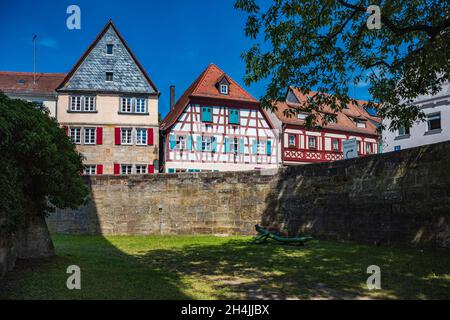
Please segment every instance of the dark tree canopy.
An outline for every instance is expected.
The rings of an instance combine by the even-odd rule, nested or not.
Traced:
[[[60,208],[70,207],[74,208],[82,204],[88,193],[81,176],[83,168],[81,155],[76,151],[75,146],[68,138],[63,130],[58,125],[55,119],[50,118],[45,110],[40,109],[34,104],[19,100],[10,99],[0,92],[0,162],[2,166],[0,173],[0,234],[15,232],[25,215],[44,214],[51,211],[56,206]]]
[[[247,85],[262,79],[270,79],[266,94],[262,99],[263,107],[272,108],[273,102],[283,99],[287,86],[297,86],[306,94],[313,89],[319,93],[310,94],[311,98],[301,108],[320,111],[322,104],[327,104],[337,111],[350,101],[349,87],[362,81],[367,82],[372,99],[366,107],[376,107],[378,116],[392,118],[391,130],[401,125],[410,126],[414,121],[423,117],[418,107],[411,104],[415,98],[423,94],[433,94],[439,91],[443,83],[450,80],[450,0],[319,0],[275,0],[270,4],[263,0],[237,0],[234,6],[248,14],[244,33],[256,42],[243,56],[247,72],[245,80]],[[375,10],[367,12],[369,5],[379,5],[381,29],[369,29],[367,21],[373,22]]]

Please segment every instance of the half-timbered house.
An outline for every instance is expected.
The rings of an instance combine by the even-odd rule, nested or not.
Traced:
[[[160,125],[162,135],[163,171],[168,173],[183,172],[218,171],[233,171],[277,168],[277,144],[271,123],[265,111],[261,109],[259,102],[247,92],[236,82],[215,65],[211,63],[183,94],[175,104],[171,103],[171,109]]]
[[[323,107],[321,112],[335,115],[335,121],[324,123],[320,129],[307,129],[305,125],[305,120],[309,113],[301,111],[301,103],[307,98],[301,91],[294,87],[290,87],[287,92],[285,102],[278,102],[276,111],[268,113],[275,127],[280,133],[280,152],[281,158],[280,162],[284,165],[301,164],[316,162],[321,162],[334,161],[343,159],[342,144],[343,140],[347,140],[355,138],[358,142],[358,154],[361,156],[378,153],[379,141],[379,134],[377,129],[380,119],[369,114],[363,107],[365,101],[358,101],[358,104],[354,103],[349,103],[341,112],[335,112],[328,107]],[[294,115],[289,115],[288,109],[300,110]]]

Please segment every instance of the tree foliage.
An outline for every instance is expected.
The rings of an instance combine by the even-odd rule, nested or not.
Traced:
[[[243,56],[247,72],[245,80],[246,85],[268,78],[270,82],[262,101],[263,107],[272,108],[274,102],[282,99],[288,86],[297,86],[307,95],[313,89],[321,93],[313,93],[301,108],[319,111],[324,103],[339,111],[350,101],[349,87],[361,83],[367,83],[372,99],[365,107],[376,107],[379,116],[392,118],[391,130],[401,125],[409,126],[424,115],[412,102],[420,95],[437,93],[443,83],[450,80],[450,2],[446,0],[335,0],[275,0],[270,4],[261,0],[262,9],[257,0],[237,0],[234,7],[248,13],[245,34],[256,42]],[[367,22],[374,12],[367,10],[370,5],[378,5],[380,9],[381,29],[368,29]]]
[[[44,214],[53,210],[54,206],[61,208],[69,207],[74,208],[82,204],[87,194],[87,190],[81,177],[81,173],[83,169],[82,156],[76,151],[75,146],[68,138],[63,130],[58,125],[55,119],[49,117],[46,111],[38,108],[35,104],[19,100],[13,100],[0,93],[0,163],[2,167],[0,171],[0,234],[10,233],[15,231],[25,216],[33,214]]]

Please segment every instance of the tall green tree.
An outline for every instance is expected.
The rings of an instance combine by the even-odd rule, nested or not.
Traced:
[[[83,168],[81,155],[76,151],[75,146],[68,138],[64,130],[59,127],[55,119],[49,117],[47,112],[34,104],[19,100],[13,100],[0,93],[0,163],[2,167],[0,171],[0,234],[8,234],[16,231],[19,225],[30,215],[38,214],[42,215],[52,211],[55,207],[64,208],[68,207],[75,208],[82,204],[88,193],[81,176]]]
[[[433,94],[439,91],[443,83],[450,80],[450,2],[446,0],[297,0],[275,0],[269,3],[263,0],[236,0],[235,8],[245,11],[248,16],[244,33],[255,42],[251,48],[243,54],[247,71],[245,81],[247,85],[262,79],[270,79],[266,93],[262,99],[263,107],[272,108],[272,102],[282,99],[288,86],[295,86],[311,96],[301,108],[320,111],[321,105],[328,104],[336,111],[340,110],[350,101],[349,88],[362,82],[367,83],[372,99],[366,107],[376,107],[379,116],[392,118],[391,131],[401,125],[409,126],[423,115],[418,107],[411,103],[421,94]],[[309,119],[311,124],[316,121],[314,115]],[[380,29],[373,28],[380,21]],[[321,93],[309,93],[313,89]],[[294,108],[287,113],[296,113]],[[374,8],[369,5],[379,6]]]

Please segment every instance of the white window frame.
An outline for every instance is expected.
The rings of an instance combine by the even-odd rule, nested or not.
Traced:
[[[229,86],[226,84],[221,84],[220,87],[220,93],[223,94],[227,95],[229,92]]]
[[[96,175],[97,173],[97,166],[95,165],[85,165],[83,170],[83,174],[86,175]]]
[[[332,138],[331,141],[331,145],[332,151],[336,152],[340,151],[340,143],[339,139],[335,138]],[[335,148],[335,143],[337,143],[337,148]]]
[[[237,154],[239,151],[239,139],[235,137],[236,138],[231,138],[230,147],[230,152],[233,153]]]
[[[294,134],[288,134],[288,147],[295,147],[296,143],[296,138]],[[291,138],[293,138],[293,141],[291,141]]]
[[[70,111],[82,111],[82,96],[74,95],[72,96],[70,96]]]
[[[136,145],[146,145],[148,144],[148,140],[147,133],[148,132],[147,128],[136,128]]]
[[[371,143],[367,142],[366,143],[366,154],[372,154],[372,148]]]
[[[69,131],[69,135],[73,143],[77,144],[81,144],[81,127],[70,127]]]
[[[212,150],[212,137],[210,136],[202,136],[202,141],[201,139],[202,145],[202,152],[211,152]]]
[[[84,131],[84,138],[83,140],[85,145],[95,145],[96,143],[96,128],[90,127],[86,127],[88,128],[84,128],[83,133]]]
[[[133,174],[133,165],[129,164],[121,164],[121,171],[120,171],[122,175],[128,175]]]
[[[135,165],[136,170],[136,174],[147,174],[147,165],[146,165],[139,164]]]
[[[176,140],[175,149],[180,150],[186,150],[187,148],[187,141],[186,136],[182,135],[180,135],[176,137]]]
[[[121,97],[120,100],[120,112],[123,113],[133,113],[133,98],[131,97]]]
[[[134,98],[135,101],[134,106],[135,106],[135,110],[133,110],[137,113],[146,113],[147,111],[147,109],[146,98],[138,97],[139,98]]]
[[[434,113],[430,114],[427,115],[427,129],[428,131],[441,130],[442,128],[442,119],[441,114],[439,111],[438,113]],[[430,121],[436,120],[439,119],[440,126],[439,128],[431,129]]]
[[[311,150],[316,150],[318,149],[317,144],[317,137],[315,136],[308,136],[308,149]],[[311,145],[310,141],[314,141],[313,147],[311,147]]]
[[[133,141],[132,140],[132,136],[133,132],[132,128],[121,128],[121,145],[132,145]]]
[[[267,140],[258,140],[257,143],[257,150],[256,150],[258,155],[264,155],[266,154],[266,150]]]
[[[84,107],[84,111],[88,111],[87,112],[91,111],[95,111],[96,109],[96,100],[95,96],[85,96],[83,97],[84,101],[83,105]]]

